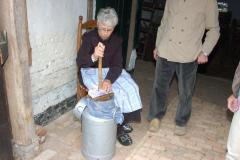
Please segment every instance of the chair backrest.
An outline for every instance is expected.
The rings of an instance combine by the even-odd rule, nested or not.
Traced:
[[[84,30],[93,29],[97,27],[97,23],[96,20],[89,20],[84,23],[81,21],[83,21],[83,17],[81,16],[79,16],[78,30],[77,41],[77,49],[78,51],[81,46],[82,34],[82,30]]]
[[[83,30],[93,29],[97,27],[97,23],[96,20],[89,20],[83,23],[82,20],[83,22],[83,17],[81,16],[79,16],[78,30],[77,35],[77,52],[80,49],[82,41],[82,36]],[[78,78],[77,83],[77,100],[78,100],[83,97],[87,95],[87,92],[85,88],[84,90],[84,88],[80,83],[78,77],[77,80]],[[79,69],[78,67],[78,72],[76,73],[79,73]]]

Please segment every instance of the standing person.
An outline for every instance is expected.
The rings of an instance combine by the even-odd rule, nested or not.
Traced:
[[[236,70],[233,82],[232,87],[233,94],[228,98],[228,109],[233,112],[235,112],[232,120],[228,138],[227,147],[228,153],[227,151],[226,160],[240,160],[240,107],[239,109],[240,105],[240,61],[239,64]]]
[[[156,60],[155,80],[154,82],[148,118],[150,121],[150,125],[149,130],[153,132],[158,132],[160,125],[160,121],[166,113],[166,100],[170,82],[175,72],[178,79],[178,84],[179,102],[177,106],[177,110],[175,120],[176,125],[174,131],[175,135],[182,135],[186,134],[186,126],[191,114],[191,109],[192,97],[194,90],[197,68],[198,64],[203,64],[208,62],[208,56],[217,42],[219,37],[218,9],[216,0],[166,0],[164,15],[162,19],[161,24],[158,30],[156,42],[156,47],[153,52],[153,55]],[[202,44],[202,40],[205,30],[207,30],[205,39]]]
[[[98,59],[102,56],[103,68],[103,73],[104,79],[102,85],[102,89],[107,92],[114,91],[114,101],[116,106],[120,108],[123,114],[124,118],[124,122],[120,125],[118,125],[117,132],[117,138],[119,142],[123,145],[127,146],[132,144],[132,140],[128,133],[129,133],[133,130],[129,123],[132,122],[138,122],[141,120],[140,113],[142,106],[139,94],[139,90],[137,85],[132,79],[128,73],[122,68],[122,39],[113,33],[114,29],[118,22],[118,17],[116,11],[112,8],[104,8],[99,11],[97,18],[97,29],[87,32],[83,35],[81,47],[78,52],[77,63],[81,70],[79,74],[79,79],[81,84],[90,89],[94,88],[98,84],[97,75]]]

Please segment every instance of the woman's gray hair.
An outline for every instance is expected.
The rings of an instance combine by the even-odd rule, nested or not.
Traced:
[[[103,24],[108,26],[111,27],[115,27],[118,23],[118,16],[115,10],[115,9],[108,7],[106,8],[99,9],[101,10],[98,13],[97,18],[97,22],[103,23]]]

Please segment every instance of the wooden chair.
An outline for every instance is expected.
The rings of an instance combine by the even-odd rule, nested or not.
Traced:
[[[93,29],[97,27],[97,22],[94,20],[89,20],[84,23],[81,21],[83,21],[83,17],[81,16],[79,16],[78,30],[77,35],[77,52],[81,46],[82,40],[82,32],[85,28],[85,30]],[[77,100],[78,100],[83,97],[87,95],[87,91],[80,83],[78,77],[77,79]],[[80,69],[79,67],[77,71],[78,74],[80,70]]]

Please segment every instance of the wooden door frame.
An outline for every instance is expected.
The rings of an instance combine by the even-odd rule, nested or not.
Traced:
[[[126,59],[126,69],[129,64],[132,51],[134,46],[133,47],[134,43],[134,39],[135,35],[134,36],[135,31],[135,27],[136,21],[137,10],[138,0],[132,0],[132,6],[131,4],[132,9],[131,10],[130,25],[129,29],[128,42],[127,52]]]
[[[93,0],[88,0],[87,3],[87,20],[89,20],[94,19],[93,14]]]

